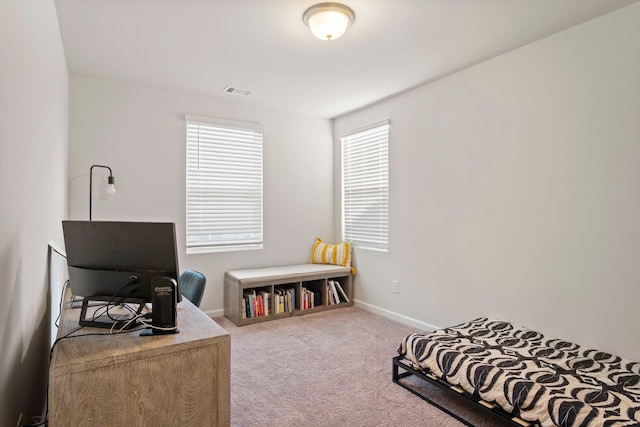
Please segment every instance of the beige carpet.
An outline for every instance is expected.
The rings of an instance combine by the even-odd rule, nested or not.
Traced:
[[[252,325],[239,328],[226,318],[214,318],[231,336],[231,425],[237,427],[261,426],[461,426],[461,423],[391,381],[392,359],[402,338],[416,329],[354,307],[349,307]],[[419,382],[418,386],[429,392],[433,399],[453,409],[477,426],[506,426],[503,421],[472,407],[458,397],[445,394],[436,388]]]

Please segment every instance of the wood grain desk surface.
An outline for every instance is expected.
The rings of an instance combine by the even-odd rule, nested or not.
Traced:
[[[84,327],[72,333],[70,337],[59,341],[55,346],[52,362],[56,367],[54,375],[65,375],[73,371],[76,372],[145,358],[150,355],[167,354],[184,350],[206,344],[211,344],[211,340],[224,342],[230,340],[229,334],[207,315],[185,298],[178,304],[177,321],[180,332],[176,334],[145,336],[139,336],[143,329],[121,333],[109,334],[109,329],[90,327]],[[59,338],[79,327],[80,308],[71,308],[71,303],[67,301],[63,309],[58,331]]]
[[[202,426],[225,427],[230,426],[230,335],[187,299],[178,304],[177,321],[180,333],[164,335],[140,336],[142,329],[112,335],[106,328],[84,327],[72,333],[71,337],[58,341],[53,350],[49,373],[49,427],[81,426],[134,426],[145,427]],[[71,308],[68,301],[62,313],[57,337],[64,336],[79,326],[80,308]]]

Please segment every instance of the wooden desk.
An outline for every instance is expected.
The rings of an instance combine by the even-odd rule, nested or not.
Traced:
[[[85,335],[90,333],[107,334],[108,329],[86,327],[75,333],[78,337],[61,340],[54,348],[49,374],[49,427],[88,426],[230,426],[230,335],[185,298],[178,306],[178,334],[141,337],[140,331],[114,335]],[[79,309],[64,307],[58,335],[63,336],[78,326]]]

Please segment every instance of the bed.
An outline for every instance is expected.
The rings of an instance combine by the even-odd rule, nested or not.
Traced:
[[[640,426],[640,364],[608,353],[587,348],[503,321],[484,318],[480,318],[462,324],[428,333],[417,333],[409,335],[403,339],[393,360],[393,381],[438,407],[467,425],[472,424],[417,391],[406,382],[407,377],[416,376],[430,383],[452,391],[507,420],[514,425],[557,426]]]

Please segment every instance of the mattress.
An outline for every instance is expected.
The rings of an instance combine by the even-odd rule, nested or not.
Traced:
[[[433,375],[485,401],[497,404],[505,411],[524,420],[546,426],[640,426],[640,364],[608,353],[587,348],[503,321],[481,318],[463,324],[427,333],[417,333],[404,337],[397,352],[416,369]]]

